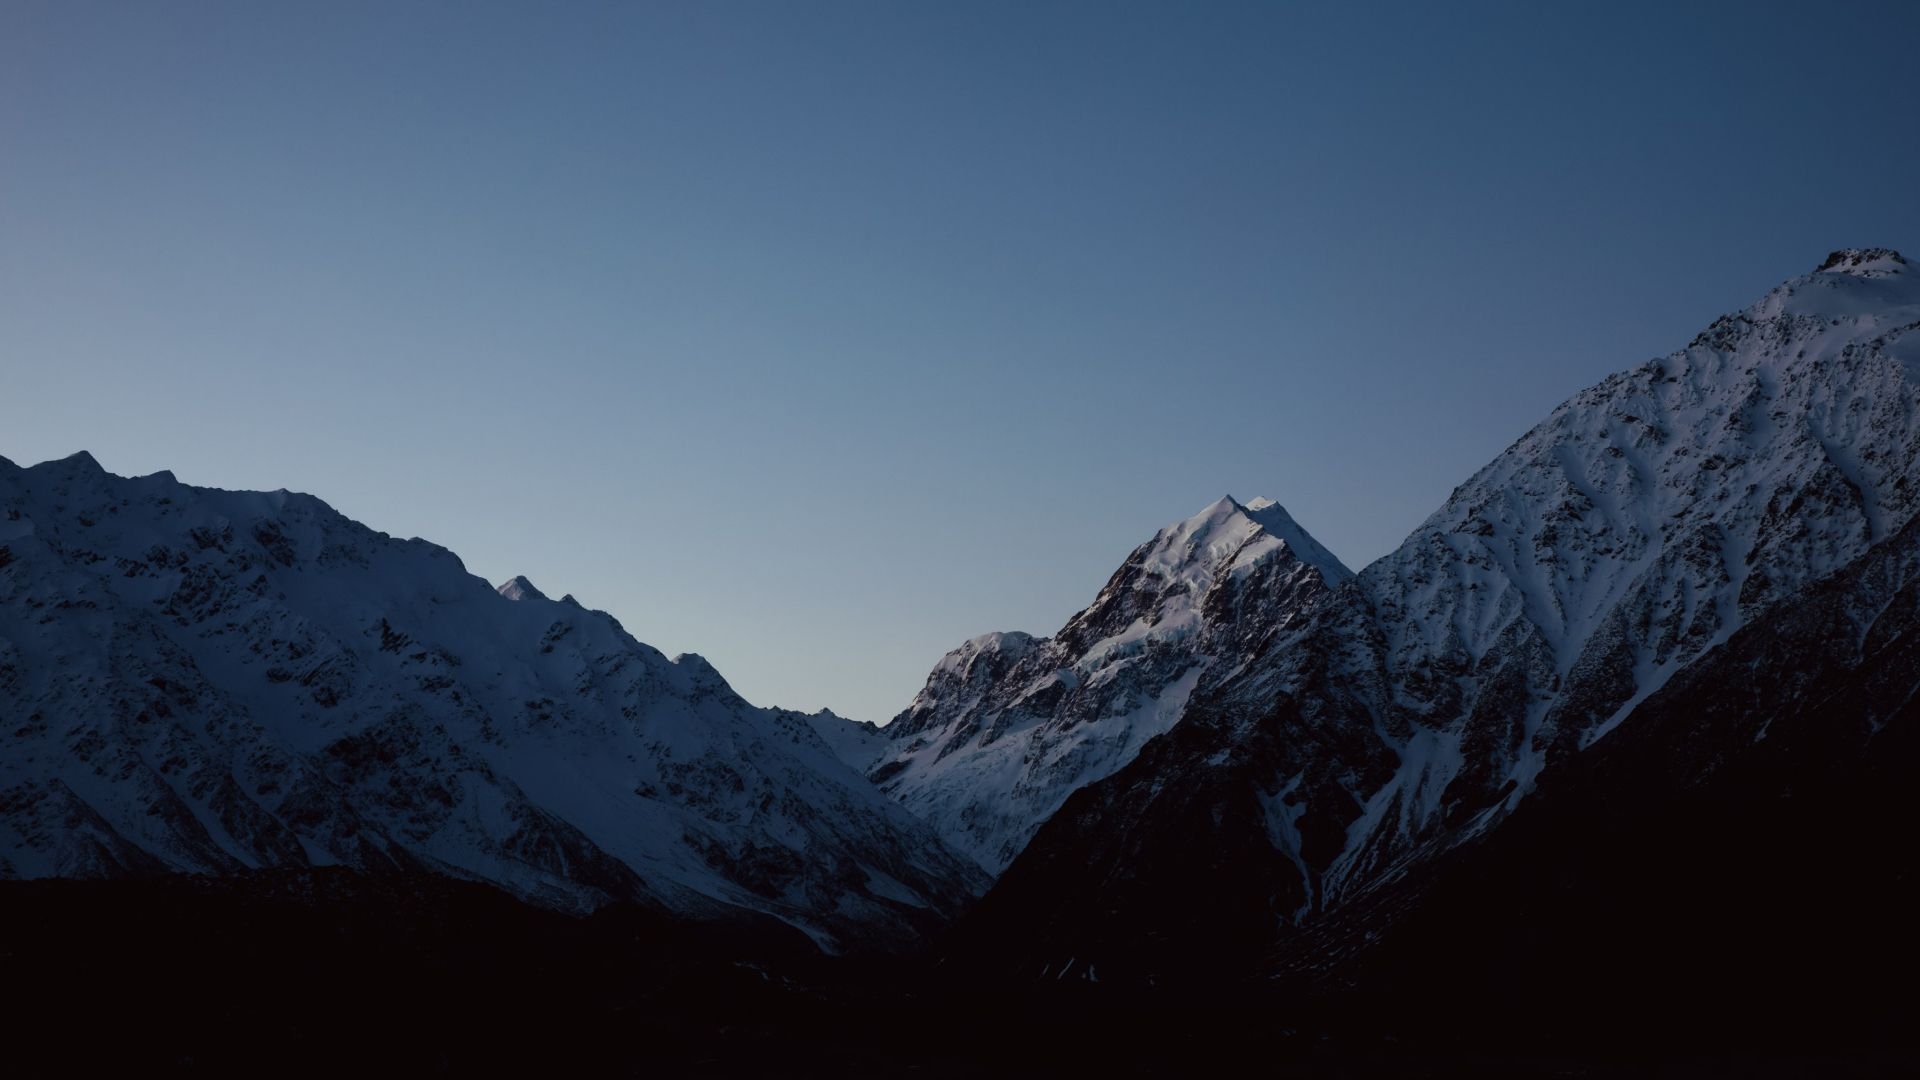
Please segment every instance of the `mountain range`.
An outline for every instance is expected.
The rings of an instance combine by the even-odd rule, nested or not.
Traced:
[[[948,653],[907,708],[884,727],[748,704],[698,655],[668,658],[570,597],[552,601],[523,577],[492,588],[441,547],[368,530],[310,496],[191,488],[167,474],[116,478],[84,454],[27,468],[0,464],[0,878],[141,879],[339,872],[477,882],[573,917],[624,905],[709,930],[798,935],[822,951],[916,953],[970,987],[1287,987],[1289,993],[1371,995],[1452,1017],[1471,996],[1560,1031],[1627,998],[1682,1009],[1702,996],[1799,1007],[1814,984],[1855,1013],[1897,1023],[1912,995],[1870,992],[1914,957],[1908,858],[1920,633],[1920,270],[1890,249],[1844,249],[1663,355],[1575,394],[1463,484],[1391,554],[1353,572],[1272,500],[1223,498],[1136,547],[1092,602],[1053,634],[987,633]]]
[[[902,947],[942,924],[986,883],[980,870],[866,782],[842,757],[872,733],[838,717],[751,707],[697,654],[668,658],[570,597],[551,601],[523,577],[496,588],[467,572],[454,554],[424,541],[396,539],[348,520],[311,495],[197,489],[162,473],[131,479],[112,476],[84,454],[24,469],[0,460],[0,739],[0,876],[112,877],[336,866],[371,872],[422,870],[491,883],[538,905],[583,912],[620,900],[699,920],[777,918],[833,950],[865,943]]]
[[[1007,830],[1016,853],[968,928],[972,953],[1008,952],[1035,974],[1068,966],[1157,979],[1167,966],[1246,967],[1430,867],[1452,850],[1489,836],[1564,770],[1631,725],[1636,737],[1682,744],[1698,736],[1677,720],[1656,731],[1645,704],[1704,658],[1720,659],[1741,628],[1794,616],[1810,591],[1912,542],[1920,449],[1920,273],[1894,251],[1845,250],[1700,333],[1688,346],[1577,393],[1462,486],[1393,553],[1349,575],[1272,505],[1224,500],[1139,549],[1097,600],[1048,643],[1006,634],[970,641],[936,668],[920,698],[888,727],[893,743],[872,776],[993,870],[1003,866],[976,838],[988,827]],[[1771,716],[1756,708],[1706,756],[1715,762],[1766,744]],[[1896,737],[1862,733],[1864,756]],[[1832,666],[1810,664],[1779,677],[1810,678]],[[1117,684],[1116,706],[1093,696]]]

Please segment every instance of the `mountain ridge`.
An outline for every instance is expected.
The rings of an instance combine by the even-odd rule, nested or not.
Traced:
[[[1030,968],[1121,959],[1150,923],[1163,936],[1218,920],[1268,928],[1235,945],[1262,949],[1390,888],[1454,848],[1496,831],[1547,774],[1603,741],[1675,675],[1722,645],[1748,622],[1857,560],[1914,517],[1920,470],[1920,394],[1911,352],[1920,340],[1920,279],[1891,251],[1838,252],[1830,270],[1797,276],[1706,329],[1685,348],[1612,376],[1570,398],[1459,487],[1400,547],[1296,610],[1284,633],[1264,633],[1219,667],[1228,674],[1189,695],[1176,719],[1105,776],[1056,794],[1060,808],[1001,869],[1003,876],[975,918],[1035,943]]]
[[[671,660],[630,637],[611,616],[526,590],[511,598],[468,572],[454,553],[422,540],[398,540],[350,521],[311,495],[193,488],[164,475],[113,477],[85,453],[31,467],[0,466],[0,714],[25,719],[0,734],[0,875],[91,876],[337,865],[375,872],[425,870],[492,883],[536,904],[580,911],[623,900],[698,919],[764,914],[795,924],[825,948],[910,947],[980,888],[979,872],[864,781],[799,713],[751,707],[697,654]]]
[[[1093,601],[1048,639],[1014,631],[980,635],[943,657],[912,704],[885,727],[889,745],[869,774],[877,784],[929,821],[952,843],[992,871],[1004,866],[1073,789],[1122,767],[1145,743],[1177,722],[1191,694],[1215,677],[1214,659],[1277,631],[1353,575],[1271,499],[1252,510],[1228,496],[1161,530],[1135,550]]]

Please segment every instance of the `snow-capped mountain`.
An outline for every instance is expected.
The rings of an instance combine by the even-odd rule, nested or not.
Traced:
[[[1399,764],[1391,781],[1375,790],[1350,790],[1359,808],[1347,848],[1328,876],[1335,889],[1373,878],[1443,823],[1496,802],[1510,808],[1546,765],[1601,738],[1677,671],[1726,639],[1752,615],[1855,559],[1912,517],[1920,500],[1920,274],[1890,250],[1838,251],[1814,273],[1790,280],[1741,313],[1719,319],[1683,350],[1613,377],[1567,401],[1463,486],[1394,553],[1365,569],[1357,581],[1383,649],[1390,697],[1369,703]],[[1282,662],[1265,686],[1299,689]]]
[[[1040,941],[1052,963],[1139,948],[1144,936],[1235,926],[1239,948],[1308,926],[1500,823],[1560,766],[1605,741],[1652,694],[1762,613],[1781,609],[1914,521],[1920,485],[1920,272],[1891,250],[1846,250],[1705,330],[1686,348],[1611,378],[1569,400],[1463,485],[1398,549],[1309,604],[1285,609],[1294,623],[1281,641],[1213,662],[1220,675],[1191,693],[1181,721],[1122,768],[1068,798],[1001,879],[977,921]]]
[[[1614,1040],[1619,1028],[1592,1023],[1630,1001],[1640,1039],[1682,1042],[1713,1021],[1748,1038],[1809,1031],[1823,1047],[1838,1033],[1890,1032],[1910,1046],[1912,996],[1901,992],[1920,950],[1911,917],[1920,887],[1911,866],[1912,798],[1920,774],[1920,516],[1845,567],[1751,616],[1723,643],[1680,670],[1588,750],[1562,758],[1499,827],[1286,940],[1264,965],[1270,973],[1321,987],[1359,980],[1395,993],[1438,1027],[1470,1026],[1491,1013],[1504,1031],[1524,1029],[1566,1046],[1592,1034]]]
[[[1229,497],[1162,531],[1135,550],[1094,601],[1048,640],[1014,632],[976,637],[942,659],[910,706],[884,729],[890,741],[869,775],[989,870],[1000,871],[1073,790],[1124,767],[1147,741],[1176,724],[1196,691],[1211,688],[1298,625],[1309,610],[1352,574],[1270,499],[1241,504]]]
[[[423,869],[494,883],[537,903],[578,911],[624,899],[699,918],[764,913],[797,925],[827,947],[906,942],[951,916],[984,882],[980,871],[860,776],[862,732],[845,720],[750,706],[698,655],[669,658],[630,637],[610,615],[546,597],[523,577],[494,589],[435,544],[393,538],[350,521],[310,495],[196,489],[164,473],[132,479],[109,475],[83,454],[25,469],[0,461],[0,877],[99,876],[315,865]]]

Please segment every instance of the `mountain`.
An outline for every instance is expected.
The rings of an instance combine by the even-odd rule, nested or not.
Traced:
[[[912,703],[884,729],[889,741],[869,773],[877,783],[985,867],[997,873],[1072,792],[1125,766],[1149,740],[1174,726],[1195,694],[1210,691],[1243,662],[1289,632],[1352,573],[1267,499],[1242,504],[1229,497],[1160,532],[1133,552],[1092,603],[1051,638],[1037,639],[1023,633],[994,633],[973,639],[942,659]]]
[[[984,884],[980,871],[863,779],[821,735],[827,718],[749,706],[703,658],[667,657],[630,637],[610,615],[546,597],[523,577],[494,590],[442,547],[368,530],[308,495],[191,488],[165,473],[131,479],[109,475],[83,454],[28,468],[0,462],[0,877],[113,877],[337,866],[378,873],[426,871],[494,884],[536,904],[577,912],[626,901],[690,919],[782,919],[829,949],[909,945],[953,915]]]
[[[1262,960],[1268,969],[1423,1003],[1442,1024],[1467,1023],[1490,1010],[1562,1047],[1623,1039],[1618,1027],[1596,1030],[1591,1019],[1631,1002],[1631,1038],[1673,1045],[1715,1027],[1747,1046],[1795,1040],[1822,1054],[1841,1046],[1912,1046],[1910,977],[1920,945],[1910,914],[1920,899],[1920,880],[1908,857],[1920,753],[1920,519],[1913,519],[1842,569],[1754,615],[1724,643],[1676,673],[1603,738],[1543,776],[1539,789],[1481,842],[1463,845],[1428,869],[1351,907]],[[1382,944],[1364,952],[1351,946],[1372,936]]]
[[[1284,637],[1213,664],[1225,675],[1194,691],[1179,723],[1106,778],[1082,786],[1035,834],[958,937],[1032,973],[1073,962],[1148,979],[1196,965],[1261,968],[1277,950],[1361,911],[1398,903],[1448,852],[1499,834],[1514,813],[1642,715],[1664,754],[1695,763],[1736,755],[1752,732],[1718,730],[1703,749],[1685,723],[1656,721],[1645,705],[1695,664],[1722,656],[1743,626],[1780,618],[1873,552],[1911,547],[1920,455],[1920,273],[1891,250],[1846,250],[1705,330],[1686,348],[1610,378],[1566,402],[1463,485],[1395,551],[1313,602]],[[1723,694],[1810,676],[1787,665],[1721,673]],[[1340,939],[1314,938],[1335,953],[1355,951],[1374,930]]]

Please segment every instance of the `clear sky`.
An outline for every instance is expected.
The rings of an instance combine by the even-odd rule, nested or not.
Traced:
[[[442,542],[493,582],[523,572],[551,595],[571,592],[667,652],[702,652],[751,700],[884,720],[906,704],[942,652],[988,629],[1050,632],[1093,596],[1135,543],[1220,496],[1272,496],[1355,569],[1390,549],[1466,477],[1577,388],[1671,348],[1840,245],[1920,246],[1920,3],[1383,5],[935,3],[403,4],[0,3],[0,454],[26,464],[84,448],[124,475],[170,468],[190,484],[311,491],[373,527]]]

